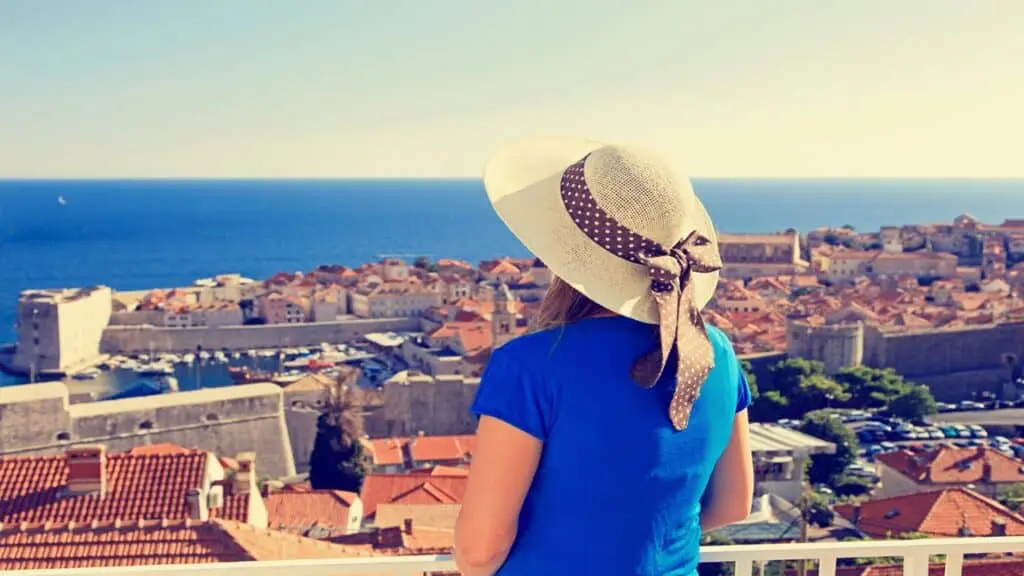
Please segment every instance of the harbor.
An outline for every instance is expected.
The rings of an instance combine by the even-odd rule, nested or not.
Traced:
[[[183,354],[160,353],[125,356],[109,356],[95,366],[66,375],[19,375],[0,372],[0,387],[39,381],[62,380],[68,383],[73,402],[104,400],[219,387],[258,382],[272,382],[284,387],[314,372],[329,377],[336,375],[340,365],[356,366],[361,370],[360,387],[378,387],[391,373],[387,364],[375,355],[352,345],[324,343],[314,348],[251,349],[239,352],[201,350]]]

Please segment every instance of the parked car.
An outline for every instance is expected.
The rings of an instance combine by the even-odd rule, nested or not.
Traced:
[[[973,438],[988,438],[988,433],[984,428],[979,425],[975,424],[971,424],[967,426]]]

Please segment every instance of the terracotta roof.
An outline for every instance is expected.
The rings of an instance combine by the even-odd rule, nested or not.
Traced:
[[[427,468],[420,468],[409,471],[409,474],[413,474],[439,476],[468,476],[469,472],[469,468],[458,466],[451,466],[439,465]]]
[[[185,496],[189,490],[202,486],[207,464],[207,452],[181,449],[167,445],[158,445],[131,452],[106,455],[105,471],[107,480],[105,495],[65,496],[68,473],[67,459],[64,455],[0,458],[0,522],[85,522],[115,520],[128,521],[140,519],[181,519],[189,517]],[[237,515],[243,509],[247,512],[248,505],[241,506],[235,497],[225,497],[225,508],[214,514],[243,521],[246,517]]]
[[[275,529],[297,533],[305,533],[310,527],[317,526],[344,532],[350,528],[350,515],[351,507],[360,498],[355,493],[337,490],[314,490],[306,492],[291,491],[285,492],[273,492],[263,498],[268,512],[268,527]]]
[[[1024,481],[1024,462],[988,447],[960,448],[943,446],[935,450],[916,453],[903,450],[879,454],[876,459],[887,466],[920,484],[1016,483]]]
[[[468,459],[475,447],[475,435],[454,435],[452,436],[425,436],[417,437],[409,441],[408,448],[412,462],[458,461]]]
[[[1014,513],[997,502],[970,490],[961,487],[870,501],[859,503],[859,519],[856,504],[845,504],[836,506],[835,511],[851,522],[862,532],[873,537],[883,537],[911,532],[922,533],[938,537],[959,537],[967,534],[975,536],[992,536],[994,525],[1000,521],[1005,528],[1005,536],[1024,536],[1024,517]]]
[[[374,525],[381,527],[394,526],[402,526],[405,520],[411,519],[414,526],[428,528],[444,530],[454,530],[456,520],[461,509],[461,504],[380,504],[375,511]]]
[[[451,504],[460,503],[466,489],[468,476],[435,476],[396,474],[369,474],[365,478],[360,495],[364,505],[364,516],[368,517],[373,515],[378,505],[386,503],[425,504]]]
[[[369,531],[333,537],[329,539],[330,542],[341,544],[351,550],[364,550],[371,555],[404,555],[427,554],[450,554],[454,547],[454,531],[415,526],[414,520],[408,531],[403,520],[403,526],[378,527]]]
[[[178,521],[111,522],[88,524],[37,524],[5,526],[0,530],[0,570],[60,569],[94,567],[135,566],[145,564],[195,564],[221,562],[324,558],[367,555],[366,551],[254,527],[236,522],[220,520],[202,522]]]
[[[382,439],[373,439],[365,441],[364,445],[370,449],[374,464],[378,466],[395,465],[405,465],[405,458],[403,448],[409,440],[402,438],[384,438]]]

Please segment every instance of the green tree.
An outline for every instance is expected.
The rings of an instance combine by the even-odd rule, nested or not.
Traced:
[[[771,368],[773,384],[772,388],[784,392],[784,393],[798,386],[802,378],[813,375],[824,374],[825,372],[824,364],[822,362],[800,358],[788,358],[777,363]]]
[[[870,493],[874,486],[871,482],[866,479],[847,475],[843,475],[839,480],[837,484],[833,489],[836,496],[841,498],[865,496]]]
[[[413,267],[426,270],[430,265],[431,263],[429,258],[425,256],[419,256],[414,259],[413,263]]]
[[[1017,483],[998,495],[997,500],[1009,509],[1020,512],[1024,510],[1024,483]]]
[[[839,484],[847,468],[856,461],[858,445],[856,437],[853,431],[845,425],[829,411],[818,411],[807,414],[802,423],[801,431],[809,435],[837,445],[835,454],[819,454],[811,456],[811,464],[808,470],[808,479],[815,484],[822,483],[831,486],[835,486]]]
[[[904,393],[910,387],[900,375],[890,368],[878,369],[864,366],[842,368],[833,378],[842,385],[851,396],[846,407],[861,409],[885,407],[896,397]]]
[[[937,413],[937,404],[929,389],[922,385],[912,385],[906,391],[892,399],[889,405],[889,410],[894,416],[905,419],[912,419],[923,418]]]
[[[855,227],[853,225],[849,224],[845,224],[841,227],[846,230],[853,231],[855,230]]]
[[[842,404],[849,400],[850,396],[841,384],[823,374],[815,374],[803,378],[795,389],[789,395],[791,408],[796,410],[797,414],[805,414],[811,411],[829,408],[836,404]]]
[[[842,385],[826,375],[823,363],[799,358],[790,358],[776,364],[772,369],[773,388],[784,402],[779,408],[784,408],[784,417],[798,418],[809,412],[849,401],[849,395]]]
[[[801,512],[804,521],[820,528],[827,528],[833,524],[835,514],[831,508],[827,496],[813,492],[809,492],[802,495],[796,503]]]
[[[342,372],[332,388],[327,391],[324,407],[317,420],[317,431],[310,459],[309,481],[314,489],[332,489],[359,492],[369,468],[369,457],[361,441],[362,427],[360,412],[362,404],[355,384],[360,372],[354,368]]]
[[[750,361],[743,360],[741,363],[741,367],[743,372],[746,377],[751,393],[751,398],[756,399],[759,393],[757,383],[757,378]]]
[[[827,232],[823,237],[823,241],[827,244],[833,246],[838,245],[840,241],[838,236],[833,232]]]
[[[759,395],[756,402],[752,404],[749,410],[749,418],[754,422],[774,422],[790,416],[789,401],[778,390],[769,390]]]

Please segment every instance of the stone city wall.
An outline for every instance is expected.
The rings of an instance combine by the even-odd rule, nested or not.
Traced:
[[[238,350],[281,347],[316,346],[323,342],[336,343],[348,342],[368,333],[375,332],[420,330],[419,318],[385,318],[381,319],[359,319],[314,323],[184,328],[171,328],[155,326],[128,326],[112,325],[105,329],[101,343],[101,352],[111,354],[144,353],[152,350],[158,352],[182,352],[195,351],[198,346],[210,350],[217,349]]]
[[[385,383],[383,392],[384,398],[383,406],[368,413],[365,418],[364,425],[367,434],[372,437],[411,436],[421,432],[427,435],[445,435],[472,434],[476,427],[476,419],[469,413],[480,379],[457,376],[443,376],[433,377],[421,374],[410,374],[404,379],[392,379]]]
[[[225,390],[213,389],[178,393],[156,397],[137,398],[71,405],[52,397],[23,402],[0,404],[0,455],[38,455],[62,453],[71,445],[97,443],[106,445],[111,452],[119,452],[143,445],[166,443],[208,451],[219,456],[233,457],[239,453],[251,451],[257,453],[257,475],[274,477],[295,475],[295,466],[284,414],[281,389],[273,384],[253,384]]]
[[[835,347],[835,332],[824,333],[819,330],[790,331],[789,355],[824,361],[833,368],[862,364],[878,368],[891,368],[909,380],[928,385],[936,399],[944,401],[956,401],[970,398],[974,393],[985,391],[1003,394],[1010,371],[1003,359],[1008,353],[1024,360],[1024,323],[1011,323],[992,326],[975,327],[956,330],[943,330],[897,333],[883,333],[870,326],[865,326],[859,337],[849,339],[845,347]],[[845,354],[843,350],[862,349],[862,362],[857,362],[856,354]]]
[[[986,327],[900,334],[885,334],[882,354],[876,353],[865,359],[869,365],[891,367],[910,380],[927,384],[937,399],[948,401],[969,398],[974,392],[989,391],[999,394],[1010,373],[1003,359],[1005,354],[1013,354],[1024,361],[1024,322]]]

